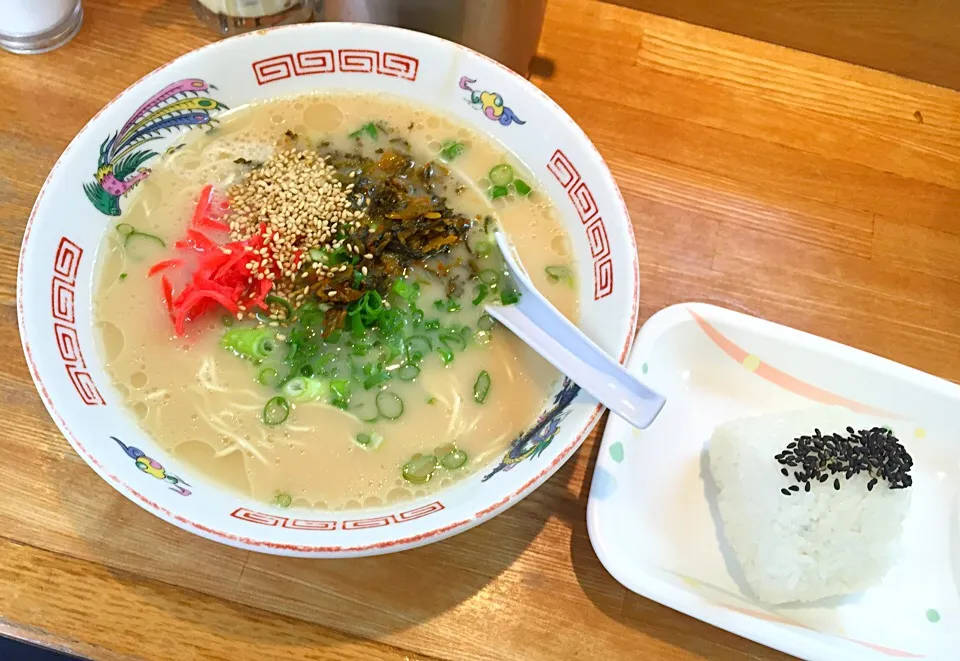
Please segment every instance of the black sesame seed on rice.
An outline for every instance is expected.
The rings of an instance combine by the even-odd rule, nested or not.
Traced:
[[[832,475],[834,490],[840,490],[840,479],[850,480],[856,475],[863,473],[870,478],[867,484],[868,491],[872,491],[881,480],[885,480],[890,488],[906,488],[912,485],[912,477],[908,474],[913,464],[912,458],[888,428],[876,428],[865,430],[856,430],[852,427],[847,427],[847,437],[836,434],[824,435],[816,428],[812,436],[804,435],[795,438],[775,458],[782,467],[781,472],[786,478],[792,473],[796,481],[803,484],[805,493],[811,491],[811,482],[825,483]],[[786,493],[799,491],[799,486],[791,484]]]
[[[791,493],[788,489],[784,488],[783,488],[780,490],[782,494],[786,496],[790,496],[792,494]]]

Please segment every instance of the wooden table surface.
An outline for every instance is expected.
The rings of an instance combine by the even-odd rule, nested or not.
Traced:
[[[21,356],[14,311],[16,261],[25,220],[46,174],[70,139],[103,104],[151,69],[212,39],[193,19],[184,0],[85,0],[87,20],[77,39],[63,49],[43,56],[0,55],[0,326],[0,420],[0,632],[99,659],[285,659],[543,659],[780,660],[786,657],[627,592],[606,573],[591,550],[585,523],[585,507],[598,433],[543,487],[498,518],[447,541],[397,555],[346,561],[312,561],[255,554],[208,542],[155,519],[109,487],[73,453],[44,410]],[[533,79],[579,122],[606,158],[623,191],[636,229],[641,265],[641,322],[663,306],[690,300],[714,302],[837,340],[960,382],[960,94],[940,88],[590,0],[550,0],[540,53],[554,63],[552,75]]]

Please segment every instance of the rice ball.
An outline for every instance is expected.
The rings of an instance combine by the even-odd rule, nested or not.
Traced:
[[[852,431],[859,417],[843,408],[825,406],[729,422],[718,427],[711,438],[709,453],[710,471],[718,489],[718,504],[725,536],[736,555],[748,585],[759,599],[770,604],[811,601],[858,592],[879,582],[897,557],[903,522],[909,509],[912,459],[888,429],[877,428]]]

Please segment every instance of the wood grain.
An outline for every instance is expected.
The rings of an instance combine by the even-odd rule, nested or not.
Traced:
[[[960,89],[960,51],[955,36],[960,28],[960,5],[948,0],[606,0],[630,7],[695,24],[722,30],[956,89]]]
[[[46,414],[32,386],[17,340],[14,293],[18,246],[32,202],[56,157],[85,122],[119,91],[163,62],[211,40],[178,0],[86,1],[87,22],[74,43],[40,58],[0,55],[0,146],[0,347],[9,358],[0,365],[0,404],[3,408],[0,523],[0,632],[102,659],[224,658],[228,659],[550,659],[647,658],[671,661],[757,659],[776,661],[786,657],[629,593],[606,573],[589,546],[584,514],[598,431],[559,473],[524,501],[485,525],[438,544],[393,556],[322,562],[263,556],[213,544],[162,523],[113,491],[72,452]],[[606,158],[623,191],[637,235],[641,267],[641,321],[668,304],[692,300],[715,302],[856,346],[960,382],[960,98],[956,92],[592,0],[550,0],[540,52],[554,62],[554,74],[537,82],[581,124]]]

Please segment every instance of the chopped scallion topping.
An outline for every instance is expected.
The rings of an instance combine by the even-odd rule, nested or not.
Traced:
[[[278,378],[278,373],[276,369],[268,368],[270,367],[262,369],[258,375],[257,380],[261,385],[270,386],[276,385]]]
[[[298,403],[303,403],[327,398],[330,393],[330,383],[324,380],[302,376],[298,376],[288,381],[283,387],[283,392],[289,400]]]
[[[449,364],[454,360],[454,356],[452,351],[445,345],[441,345],[436,348],[437,352],[440,356],[445,366]]]
[[[447,470],[455,470],[465,465],[468,459],[468,457],[466,453],[454,447],[454,448],[442,456],[440,460],[440,465]]]
[[[491,385],[491,379],[489,374],[485,369],[479,373],[474,385],[474,398],[477,403],[483,403],[488,396]]]
[[[511,305],[515,304],[520,300],[520,296],[518,292],[511,288],[509,289],[505,289],[500,292],[500,296],[501,304],[506,305]]]
[[[165,241],[159,237],[155,235],[137,230],[133,226],[128,223],[119,223],[116,227],[119,234],[124,237],[123,242],[124,248],[128,247],[131,241],[138,238],[154,242],[162,247],[166,247]]]
[[[379,448],[383,442],[383,437],[375,432],[368,433],[359,433],[353,439],[356,444],[362,448],[369,451],[373,451]]]
[[[259,362],[270,355],[276,347],[275,334],[271,329],[262,327],[255,328],[237,328],[228,330],[220,340],[221,347],[230,350],[238,356],[255,362]]]
[[[487,296],[489,292],[489,288],[485,283],[481,283],[477,285],[476,292],[477,292],[475,297],[472,301],[472,305],[477,306],[481,304]]]
[[[561,265],[553,265],[545,267],[545,272],[548,280],[555,283],[563,281],[571,285],[573,284],[573,278],[571,270],[569,267]]]
[[[514,180],[514,170],[510,165],[504,164],[499,164],[491,169],[488,174],[488,178],[494,187],[506,187]]]
[[[352,133],[350,133],[348,137],[355,139],[361,138],[362,136],[366,136],[374,140],[378,140],[378,132],[376,124],[373,122],[368,122]]]
[[[481,282],[489,287],[494,288],[499,284],[501,277],[499,273],[492,269],[487,269],[480,272],[477,277]]]
[[[377,410],[380,416],[391,420],[399,418],[402,414],[404,409],[403,400],[396,394],[388,390],[385,390],[378,393],[375,399]]]
[[[270,399],[263,408],[262,417],[264,423],[269,426],[275,426],[281,424],[288,418],[290,410],[290,406],[287,400],[281,396],[277,396]]]
[[[522,196],[526,196],[530,194],[532,189],[530,187],[526,182],[520,179],[514,179],[513,184],[517,193]]]
[[[443,144],[439,154],[442,159],[448,162],[452,161],[464,152],[465,147],[462,143],[455,141],[448,141]]]
[[[413,455],[409,461],[403,465],[401,472],[403,478],[409,482],[416,484],[423,484],[429,481],[432,477],[438,466],[438,461],[435,455],[423,455],[418,453]]]

